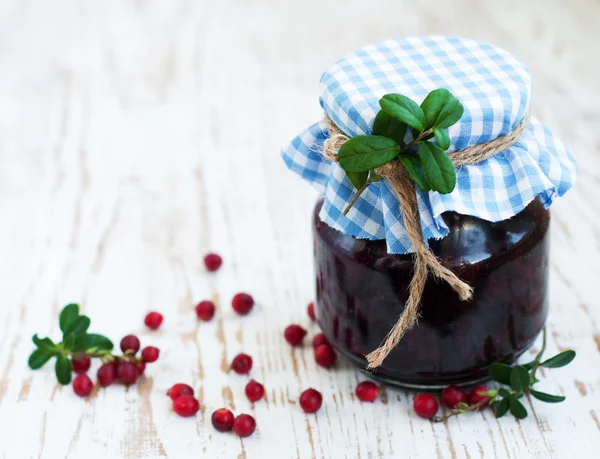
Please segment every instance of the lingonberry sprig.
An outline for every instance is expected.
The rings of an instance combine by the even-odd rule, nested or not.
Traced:
[[[66,385],[71,382],[73,366],[70,359],[75,356],[76,360],[86,357],[90,358],[94,357],[105,358],[111,355],[113,344],[108,338],[102,335],[88,333],[91,321],[88,317],[79,313],[79,306],[75,304],[69,304],[60,312],[59,323],[63,335],[61,342],[55,343],[48,337],[40,339],[36,333],[32,339],[36,347],[30,356],[28,362],[31,369],[36,370],[42,367],[52,358],[56,358],[55,367],[56,377],[61,384]]]
[[[121,340],[120,345],[123,355],[113,355],[113,343],[105,336],[86,332],[91,324],[89,317],[80,314],[78,304],[69,304],[63,308],[59,316],[59,325],[63,335],[61,342],[56,344],[49,338],[39,339],[37,334],[32,337],[36,348],[29,357],[29,365],[31,369],[36,370],[42,367],[52,358],[56,358],[55,369],[56,377],[61,384],[66,385],[71,382],[73,371],[79,375],[73,383],[75,392],[79,395],[86,395],[91,392],[90,379],[84,374],[90,369],[91,359],[96,358],[100,359],[102,364],[98,370],[98,381],[101,386],[105,387],[117,380],[125,384],[133,384],[144,373],[147,363],[152,363],[158,360],[160,352],[158,348],[151,346],[144,347],[139,356],[137,354],[141,346],[139,339],[133,335],[127,335]]]
[[[540,381],[536,378],[537,371],[540,367],[549,368],[560,368],[569,364],[576,356],[576,352],[572,350],[566,350],[548,359],[542,360],[546,348],[547,334],[545,326],[542,335],[542,347],[533,361],[522,365],[508,365],[500,363],[493,363],[489,369],[489,374],[492,379],[502,385],[498,389],[475,391],[479,396],[475,402],[470,396],[469,404],[462,402],[446,416],[432,419],[436,421],[444,421],[451,417],[468,412],[478,411],[489,404],[493,407],[496,417],[501,417],[510,412],[516,419],[524,419],[529,414],[520,399],[526,395],[530,395],[537,400],[548,403],[558,403],[564,401],[566,397],[559,395],[548,394],[534,389],[534,385]]]
[[[441,88],[430,92],[420,105],[402,94],[386,94],[379,101],[381,108],[375,118],[371,135],[360,135],[348,139],[338,151],[339,163],[358,192],[342,213],[346,214],[366,188],[372,183],[379,181],[383,178],[375,172],[377,168],[395,159],[400,160],[417,186],[425,191],[436,191],[443,194],[452,192],[456,184],[456,175],[453,164],[446,152],[450,146],[450,138],[446,129],[456,123],[463,115],[464,108],[458,99],[445,89]],[[410,140],[404,141],[409,127],[411,132]],[[434,138],[436,143],[431,142]]]

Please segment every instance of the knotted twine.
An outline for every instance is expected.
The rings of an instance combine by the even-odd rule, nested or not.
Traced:
[[[374,369],[380,366],[388,355],[396,346],[405,333],[416,324],[419,314],[419,305],[429,273],[449,284],[463,302],[472,298],[473,289],[449,269],[441,264],[439,260],[426,245],[423,239],[421,222],[414,182],[400,160],[396,159],[375,169],[376,173],[389,181],[400,202],[400,208],[408,236],[415,248],[414,273],[409,286],[409,296],[404,309],[397,321],[380,346],[366,356],[368,363],[367,369]],[[509,148],[519,139],[529,123],[529,113],[510,133],[481,144],[469,146],[462,150],[450,153],[449,157],[455,167],[470,164],[477,164]],[[337,151],[349,139],[325,113],[325,120],[330,137],[325,140],[323,155],[332,162],[339,162]]]

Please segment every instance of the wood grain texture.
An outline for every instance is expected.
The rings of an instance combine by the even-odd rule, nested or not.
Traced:
[[[0,5],[0,333],[0,458],[165,458],[533,458],[598,457],[600,450],[600,282],[600,102],[598,58],[600,3],[592,0],[480,1],[385,1],[161,0],[1,0]],[[289,322],[307,323],[305,305],[313,298],[310,215],[316,196],[283,166],[278,151],[295,133],[321,116],[317,99],[319,74],[338,57],[359,46],[393,35],[456,34],[492,42],[513,51],[532,67],[536,83],[533,112],[552,127],[577,153],[581,176],[576,188],[554,206],[549,352],[572,347],[579,355],[570,368],[544,373],[543,389],[568,396],[564,405],[553,406],[527,401],[531,416],[522,422],[484,412],[434,425],[411,414],[411,393],[389,389],[375,404],[360,404],[352,392],[361,375],[345,364],[332,372],[316,367],[309,349],[292,350],[282,343],[281,331]],[[96,391],[88,401],[74,397],[70,387],[59,387],[50,368],[33,373],[25,366],[33,334],[57,336],[57,311],[76,300],[93,320],[93,329],[117,339],[131,331],[163,350],[161,361],[148,368],[148,378],[128,390],[118,386]],[[255,415],[259,428],[247,440],[215,432],[209,424],[210,413],[223,405]],[[189,381],[197,390],[204,407],[195,420],[175,417],[163,392],[175,381]],[[253,376],[267,385],[267,400],[250,404],[242,393],[246,379],[226,372],[229,360],[242,349],[255,357]],[[325,405],[317,415],[303,415],[297,404],[299,392],[310,385],[324,393]],[[244,290],[253,293],[259,304],[247,318],[237,318],[228,305],[233,293]],[[197,324],[192,305],[209,297],[219,304],[214,322]],[[204,272],[201,255],[212,249],[224,255],[225,267],[215,275]],[[142,316],[149,310],[161,310],[167,319],[158,333],[144,330]]]

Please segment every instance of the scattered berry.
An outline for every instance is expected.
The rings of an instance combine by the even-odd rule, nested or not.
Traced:
[[[284,336],[286,340],[290,345],[295,346],[300,346],[303,340],[307,333],[305,329],[298,325],[293,324],[286,327],[284,332]]]
[[[434,396],[426,393],[422,393],[415,396],[413,403],[413,408],[416,414],[421,417],[426,419],[430,419],[434,417],[437,412],[439,407],[438,402]]]
[[[111,385],[115,381],[117,374],[117,367],[112,363],[105,363],[98,369],[97,376],[99,382],[101,386],[106,387]]]
[[[233,428],[237,435],[241,437],[248,437],[254,432],[256,427],[256,423],[253,417],[247,414],[242,414],[237,416],[234,420],[233,424]]]
[[[459,403],[466,403],[467,399],[467,396],[464,390],[456,386],[452,385],[447,387],[442,391],[441,398],[443,404],[447,407],[453,409],[458,408]]]
[[[225,408],[221,408],[216,410],[212,415],[211,420],[213,427],[217,430],[221,432],[225,432],[230,430],[233,428],[234,420],[234,415],[230,410]]]
[[[155,330],[159,328],[163,321],[163,315],[157,312],[151,312],[146,315],[144,322],[147,327],[153,330]]]
[[[312,388],[309,388],[301,393],[299,401],[300,405],[304,412],[309,413],[313,413],[319,410],[322,404],[322,396],[320,392]]]
[[[468,396],[468,401],[469,405],[474,405],[482,402],[482,404],[478,407],[482,408],[486,407],[489,403],[490,397],[486,394],[488,391],[487,387],[480,385],[474,387],[470,392]]]
[[[129,385],[133,384],[137,381],[139,374],[137,367],[134,363],[128,362],[122,362],[118,364],[117,371],[117,376],[120,381],[124,384]]]
[[[315,335],[313,339],[312,344],[313,348],[317,348],[319,346],[324,344],[326,345],[330,345],[329,341],[327,339],[323,333],[318,333],[320,334]]]
[[[237,314],[241,315],[245,315],[249,313],[252,308],[254,304],[254,299],[249,294],[243,293],[238,293],[233,297],[232,302],[232,307]]]
[[[198,318],[203,321],[209,321],[213,318],[215,311],[215,306],[213,302],[209,301],[201,301],[195,308],[196,314]]]
[[[197,399],[190,395],[182,395],[174,400],[172,404],[173,410],[180,416],[185,417],[189,417],[194,415],[199,411],[200,405]]]
[[[141,360],[140,361],[136,361],[135,366],[138,373],[138,376],[140,376],[144,374],[146,367],[146,362],[145,362]]]
[[[74,373],[81,374],[86,373],[90,369],[91,363],[91,359],[84,355],[76,355],[71,359],[72,369]]]
[[[160,351],[159,349],[153,346],[146,346],[142,351],[141,355],[143,362],[148,363],[152,363],[157,361],[159,357]]]
[[[175,400],[181,396],[187,395],[192,396],[195,394],[193,388],[186,384],[178,383],[174,385],[167,391],[167,395],[173,400]]]
[[[235,372],[239,374],[246,374],[250,372],[253,363],[252,358],[248,355],[243,353],[239,353],[233,360],[231,364],[231,369]]]
[[[333,366],[336,360],[336,355],[331,346],[327,344],[322,344],[315,348],[314,352],[314,356],[317,364],[325,368],[329,368]]]
[[[363,381],[356,386],[355,393],[358,399],[365,402],[373,402],[379,395],[380,389],[378,385],[370,381]]]
[[[255,402],[263,398],[265,391],[264,386],[256,381],[252,379],[247,384],[245,388],[245,392],[247,397],[251,402]]]
[[[208,271],[212,272],[216,271],[221,267],[222,263],[222,257],[217,254],[211,253],[210,253],[205,256],[204,261],[205,267],[206,267]]]
[[[93,388],[93,384],[90,378],[85,374],[79,374],[73,381],[72,385],[74,391],[77,395],[81,397],[85,397],[89,395]]]
[[[314,321],[316,321],[316,317],[315,312],[314,302],[311,302],[307,307],[307,312],[310,318]]]
[[[135,355],[139,351],[140,347],[140,342],[138,338],[134,335],[127,335],[121,340],[120,345],[122,352],[129,355]]]

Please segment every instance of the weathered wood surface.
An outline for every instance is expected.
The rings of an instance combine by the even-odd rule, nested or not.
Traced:
[[[491,458],[598,457],[600,450],[600,189],[599,2],[590,0],[481,2],[477,0],[436,1],[282,1],[2,0],[0,4],[0,448],[2,458],[118,457],[295,458]],[[497,421],[488,411],[435,425],[413,416],[410,393],[390,389],[374,404],[360,404],[351,393],[361,374],[345,365],[332,372],[316,367],[309,349],[291,351],[281,340],[281,329],[290,322],[306,323],[305,308],[313,289],[309,217],[315,197],[305,184],[288,174],[279,158],[279,147],[298,131],[321,115],[317,101],[319,73],[341,55],[361,45],[390,36],[428,33],[459,34],[493,42],[515,52],[532,67],[536,81],[534,111],[572,146],[580,162],[578,186],[554,207],[549,350],[574,348],[579,356],[569,368],[545,373],[543,388],[568,397],[560,407],[526,401],[532,415],[521,423],[507,417]],[[34,332],[56,336],[59,307],[76,300],[93,319],[93,328],[116,339],[131,331],[164,350],[160,362],[149,368],[146,381],[128,390],[118,386],[96,392],[87,402],[58,386],[50,368],[34,373],[25,366]],[[246,440],[215,432],[208,423],[211,411],[224,405],[256,416],[258,432]],[[189,381],[198,389],[205,408],[195,421],[174,416],[163,392],[176,381]],[[242,393],[246,378],[225,373],[227,362],[242,349],[255,357],[253,376],[267,386],[267,400],[252,406]],[[303,415],[296,401],[301,388],[318,387],[325,395],[325,407],[316,415]],[[249,290],[260,304],[248,318],[235,317],[227,303],[238,290]],[[218,319],[198,326],[192,308],[195,302],[213,296],[219,303]],[[200,257],[210,248],[222,253],[227,263],[217,275],[205,274]],[[161,310],[167,318],[160,332],[146,332],[141,319],[148,310]]]

